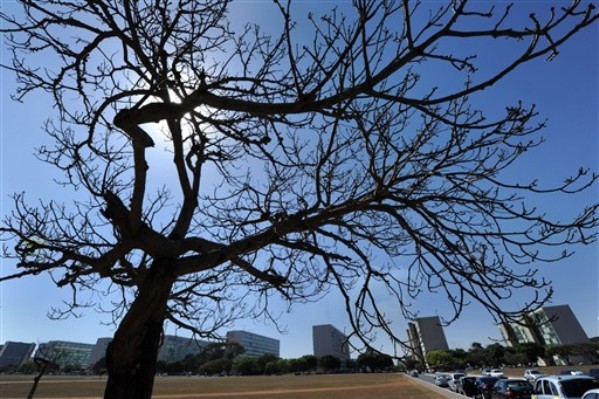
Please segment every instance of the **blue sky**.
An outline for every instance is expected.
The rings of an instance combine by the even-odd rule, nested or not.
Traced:
[[[551,62],[538,60],[525,66],[485,93],[485,106],[500,110],[520,99],[527,103],[536,103],[539,113],[548,118],[548,126],[543,133],[548,142],[532,153],[512,170],[513,177],[530,176],[548,184],[558,183],[582,166],[597,171],[599,146],[598,141],[598,101],[599,83],[598,43],[599,31],[596,25],[582,32],[562,48],[559,56]],[[31,202],[39,198],[68,199],[74,194],[54,184],[51,179],[62,177],[57,172],[34,158],[34,148],[46,142],[41,126],[45,119],[53,116],[49,98],[39,93],[28,97],[23,105],[10,101],[10,95],[14,89],[14,76],[9,72],[0,69],[0,206],[2,215],[10,213],[11,203],[7,196],[14,192],[25,192]],[[93,343],[98,337],[111,336],[114,330],[107,315],[88,312],[81,317],[60,321],[49,320],[46,315],[52,306],[60,306],[63,300],[69,301],[70,291],[56,288],[47,275],[0,283],[0,343],[8,340],[40,343],[54,339]],[[599,296],[598,245],[579,248],[575,255],[556,264],[540,265],[540,276],[552,280],[555,292],[552,304],[569,304],[589,337],[599,336]],[[280,335],[273,326],[242,319],[233,328],[246,330],[281,339],[281,357],[297,357],[312,352],[311,329],[312,324],[332,324],[342,330],[348,326],[341,301],[333,294],[318,303],[293,307],[290,313],[282,315],[280,323],[289,332]],[[445,329],[450,347],[466,348],[473,342],[490,343],[489,338],[498,340],[499,334],[489,315],[476,304],[465,309],[460,319]],[[549,211],[566,216],[572,208],[597,200],[598,195],[596,186],[583,197],[541,204]],[[448,305],[446,298],[423,294],[416,305],[422,316],[443,314]],[[244,2],[234,18],[250,18],[267,25],[270,16],[259,7],[260,2]],[[401,335],[405,335],[406,324],[392,302],[383,300],[383,306],[395,321],[394,327]],[[2,258],[0,268],[2,276],[15,270],[13,262]],[[379,344],[385,350],[393,349],[382,339]],[[521,299],[517,295],[507,303],[518,304]],[[1,55],[5,62],[7,55],[3,46]],[[305,6],[313,6],[315,2],[304,2]],[[3,2],[2,7],[10,7],[10,2]],[[324,6],[341,2],[329,1]],[[168,333],[177,332],[169,326]],[[189,335],[179,330],[179,335]]]

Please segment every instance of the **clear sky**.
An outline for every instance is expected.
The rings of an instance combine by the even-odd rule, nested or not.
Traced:
[[[558,183],[582,166],[597,171],[599,146],[598,141],[598,71],[598,24],[582,32],[562,48],[558,57],[550,62],[540,60],[527,65],[486,93],[486,105],[501,109],[519,99],[536,104],[540,113],[548,118],[548,127],[543,133],[548,142],[532,153],[511,172],[516,176],[523,175],[538,178],[540,182]],[[47,141],[41,128],[44,119],[54,116],[49,98],[40,93],[28,97],[23,105],[10,100],[15,87],[13,74],[0,69],[0,203],[2,215],[9,214],[12,204],[8,197],[13,192],[25,192],[30,201],[42,198],[69,199],[73,193],[54,184],[51,180],[61,176],[34,157],[34,148]],[[99,337],[111,336],[114,331],[108,316],[90,311],[77,318],[60,321],[49,320],[45,314],[54,306],[60,306],[71,294],[67,289],[57,289],[47,275],[0,283],[0,343],[10,340],[38,343],[58,339],[92,343]],[[556,264],[540,265],[540,275],[553,281],[555,292],[552,304],[569,304],[589,337],[599,336],[598,245],[579,248],[575,255]],[[342,330],[348,327],[342,304],[338,297],[331,295],[318,303],[295,306],[290,313],[282,315],[281,324],[288,332],[280,335],[273,326],[242,319],[233,328],[246,330],[281,339],[281,357],[296,357],[312,353],[311,328],[312,324],[332,324]],[[465,309],[460,319],[445,329],[450,347],[467,349],[473,341],[487,344],[500,337],[497,327],[493,325],[491,317],[480,307],[474,305]],[[447,307],[446,299],[424,293],[416,305],[422,316],[442,314]],[[571,207],[598,200],[597,186],[573,202],[555,202],[544,204],[548,211],[567,214]],[[232,16],[236,18],[251,18],[263,24],[269,24],[269,14],[262,11],[260,2],[245,2],[244,12]],[[405,337],[406,322],[402,320],[393,303],[384,300],[384,307],[395,320],[395,330]],[[5,275],[15,271],[13,261],[1,259],[1,274]],[[167,333],[189,334],[169,328]],[[3,45],[1,55],[5,63],[7,55]],[[381,341],[382,349],[392,350],[385,342]],[[11,7],[11,2],[2,1],[2,7]],[[517,294],[510,303],[519,304]],[[323,2],[326,6],[341,2]],[[307,7],[315,2],[305,2]]]

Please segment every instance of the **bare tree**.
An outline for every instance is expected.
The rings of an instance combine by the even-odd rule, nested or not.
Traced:
[[[17,101],[38,90],[50,94],[56,115],[43,126],[56,145],[39,149],[38,157],[64,172],[66,186],[90,193],[86,201],[29,205],[21,195],[14,195],[14,211],[0,227],[7,257],[17,258],[21,271],[2,280],[50,272],[60,285],[74,289],[72,308],[88,305],[78,302],[78,290],[99,287],[120,298],[112,310],[119,325],[107,354],[108,379],[105,398],[150,398],[155,361],[165,319],[207,338],[237,317],[270,316],[268,304],[274,294],[291,303],[317,298],[334,289],[343,296],[355,339],[369,346],[374,333],[381,330],[399,343],[377,303],[375,291],[384,287],[407,318],[413,316],[409,304],[425,288],[445,291],[456,312],[445,319],[455,320],[468,300],[481,303],[502,322],[542,305],[550,293],[548,282],[537,278],[534,267],[514,267],[567,257],[572,244],[587,244],[595,239],[597,204],[591,204],[570,221],[560,222],[532,206],[545,195],[580,192],[594,185],[596,175],[582,169],[557,188],[506,181],[501,173],[544,140],[537,134],[544,126],[534,108],[515,102],[498,117],[489,116],[475,98],[528,61],[554,57],[563,43],[598,19],[593,6],[575,2],[526,17],[507,3],[455,1],[423,3],[404,0],[358,0],[322,15],[296,16],[291,1],[275,0],[269,4],[279,16],[269,31],[251,24],[241,27],[232,24],[228,12],[236,4],[222,0],[38,0],[22,1],[19,13],[2,12],[5,40],[13,54],[12,63],[2,66],[14,72],[19,84]],[[475,55],[500,43],[511,45],[510,57],[493,66],[479,62]],[[522,309],[509,310],[499,301],[524,288],[533,293]],[[166,166],[153,164],[156,152],[169,152],[173,178],[163,179]],[[418,69],[432,64],[444,79],[422,79]]]

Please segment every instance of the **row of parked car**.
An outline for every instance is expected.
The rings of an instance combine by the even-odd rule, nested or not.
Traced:
[[[464,372],[444,373],[437,373],[434,379],[435,386],[447,387],[452,391],[476,399],[599,399],[599,379],[576,370],[568,370],[559,375],[548,376],[534,369],[524,371],[524,378],[513,378],[504,376],[500,369],[484,370],[482,375],[468,375]]]

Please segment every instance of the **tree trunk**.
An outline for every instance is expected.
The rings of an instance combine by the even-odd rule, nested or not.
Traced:
[[[112,341],[107,348],[106,361],[108,373],[108,379],[104,395],[104,399],[150,399],[152,394],[156,361],[160,344],[168,297],[175,279],[171,272],[172,268],[162,262],[156,262],[148,272],[148,274],[139,288],[137,296],[118,328]]]

